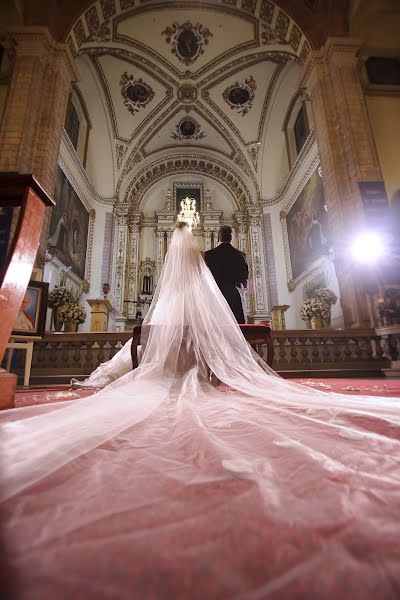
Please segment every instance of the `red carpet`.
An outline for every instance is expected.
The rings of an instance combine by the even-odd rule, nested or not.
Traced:
[[[15,403],[17,407],[23,407],[27,406],[52,403],[66,401],[77,400],[81,398],[89,396],[95,393],[95,390],[74,390],[68,385],[57,385],[59,386],[38,387],[32,388],[18,389],[16,393]]]
[[[293,379],[294,382],[309,386],[322,391],[341,393],[351,395],[366,395],[386,397],[400,397],[400,379],[393,380],[383,379],[330,379],[303,378],[299,379]],[[37,387],[17,390],[16,399],[16,406],[19,407],[75,400],[95,394],[95,390],[73,390],[67,385],[58,385],[60,386]]]
[[[70,463],[1,506],[8,567],[15,576],[17,598],[24,600],[179,600],[356,600],[360,599],[393,600],[400,599],[400,511],[399,454],[400,426],[381,419],[353,414],[329,414],[325,421],[312,413],[293,412],[282,417],[279,410],[261,411],[259,421],[243,421],[244,404],[238,416],[223,406],[229,396],[222,394],[216,399],[218,412],[227,411],[223,425],[210,436],[205,436],[202,427],[194,426],[191,408],[185,405],[178,416],[167,402],[145,420]],[[299,383],[323,390],[350,394],[400,397],[400,381],[381,379],[300,379]],[[17,406],[73,401],[93,393],[60,386],[17,391]],[[235,463],[235,447],[248,453],[253,470],[241,473],[227,463]],[[234,445],[232,455],[220,450],[220,442]],[[207,425],[202,402],[198,406],[198,418]]]

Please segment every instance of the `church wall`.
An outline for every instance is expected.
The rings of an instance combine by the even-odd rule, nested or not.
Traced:
[[[281,188],[285,178],[289,171],[289,165],[285,134],[282,129],[288,107],[288,98],[292,98],[297,90],[297,84],[300,70],[299,66],[293,63],[288,63],[276,86],[274,96],[271,101],[267,116],[263,134],[261,153],[261,180],[260,185],[262,198],[270,198],[275,196]]]
[[[399,32],[400,28],[400,8],[398,0],[366,0],[362,2],[351,0],[351,24],[352,34],[361,39],[363,43],[361,51],[360,72],[364,87],[366,103],[387,194],[390,201],[400,189],[400,171],[398,165],[400,130],[400,86],[370,84],[364,64],[369,56],[398,58],[400,54]]]
[[[290,305],[285,314],[286,329],[304,329],[308,326],[300,317],[300,307],[303,301],[312,295],[311,291],[321,287],[326,287],[332,290],[339,298],[339,287],[334,264],[329,256],[324,256],[313,263],[297,277],[293,275],[287,236],[285,239],[285,227],[287,229],[286,217],[312,176],[316,176],[319,161],[317,144],[314,140],[301,156],[300,160],[293,169],[285,183],[279,196],[272,204],[264,203],[264,215],[263,220],[266,251],[266,263],[265,267],[269,278],[269,288],[271,308],[275,305]],[[340,304],[340,298],[332,307],[332,326],[336,328],[343,327],[343,317]],[[273,253],[274,265],[267,264],[271,259]]]
[[[76,61],[80,75],[80,79],[78,85],[84,99],[87,107],[90,107],[90,117],[92,125],[89,136],[88,143],[86,165],[86,173],[93,186],[99,194],[106,196],[113,196],[115,191],[115,172],[114,157],[115,147],[114,137],[111,124],[106,116],[108,113],[102,91],[97,84],[87,57],[79,57]]]
[[[334,265],[329,259],[322,260],[318,265],[308,272],[296,286],[293,291],[289,291],[285,263],[286,263],[284,246],[279,211],[270,212],[272,227],[272,238],[275,257],[276,271],[276,281],[278,304],[291,306],[285,313],[286,329],[304,329],[308,326],[300,317],[300,307],[302,303],[307,297],[307,288],[310,286],[315,289],[319,287],[326,287],[332,290],[339,297],[339,288]],[[343,326],[343,319],[340,304],[340,300],[338,300],[336,305],[332,306],[332,327],[339,328]]]
[[[90,331],[90,307],[86,302],[86,298],[94,298],[101,294],[102,276],[102,263],[105,234],[105,226],[106,208],[102,209],[96,209],[96,215],[94,221],[93,231],[92,254],[90,268],[90,278],[88,291],[83,293],[79,303],[85,308],[87,316],[85,323],[79,325],[79,332]],[[45,264],[43,276],[43,280],[49,282],[49,292],[58,284],[61,272],[67,268],[56,258]],[[67,287],[75,292],[82,283],[76,276],[67,274]],[[48,310],[46,325],[46,329],[50,329],[51,310]]]
[[[375,95],[366,97],[368,111],[378,154],[381,168],[389,201],[393,198],[396,192],[400,191],[400,175],[399,162],[400,148],[399,144],[400,136],[400,88],[398,94],[392,97]]]
[[[102,263],[105,238],[108,242],[106,227],[106,210],[101,208],[100,209],[96,207],[96,216],[94,221],[93,240],[93,246],[90,275],[89,290],[82,295],[81,302],[85,309],[87,314],[87,318],[84,324],[80,325],[79,330],[82,331],[90,331],[90,306],[86,303],[86,298],[95,298],[102,293]]]
[[[140,238],[140,244],[139,255],[141,261],[148,257],[152,260],[156,260],[156,239],[155,230],[154,226],[149,226],[147,227],[142,227]]]

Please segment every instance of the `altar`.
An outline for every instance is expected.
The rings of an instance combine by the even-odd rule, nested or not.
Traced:
[[[193,228],[193,234],[202,253],[217,246],[218,231],[222,224],[228,224],[233,228],[234,234],[233,244],[245,254],[249,267],[248,313],[250,322],[258,323],[270,320],[270,307],[268,303],[267,276],[265,268],[261,268],[265,263],[261,208],[253,206],[249,207],[241,206],[226,189],[214,185],[213,192],[207,186],[208,181],[201,182],[187,182],[173,181],[171,187],[152,190],[133,209],[131,204],[116,205],[114,209],[115,213],[114,246],[113,253],[115,257],[112,272],[112,287],[119,309],[116,318],[117,331],[131,330],[136,324],[140,324],[146,316],[155,291],[174,230],[182,199],[188,197],[193,199],[199,215],[199,221]]]

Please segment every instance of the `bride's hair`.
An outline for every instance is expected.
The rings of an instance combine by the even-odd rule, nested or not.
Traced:
[[[185,221],[180,221],[180,220],[176,222],[176,228],[179,229],[186,227],[188,227],[188,223]]]

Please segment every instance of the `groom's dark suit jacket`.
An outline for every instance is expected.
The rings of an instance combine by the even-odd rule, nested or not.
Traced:
[[[227,242],[223,242],[213,249],[205,252],[204,258],[207,265],[211,271],[217,284],[228,303],[237,321],[242,324],[245,322],[241,300],[237,287],[241,284],[246,286],[248,277],[248,266],[245,259],[245,255]]]

